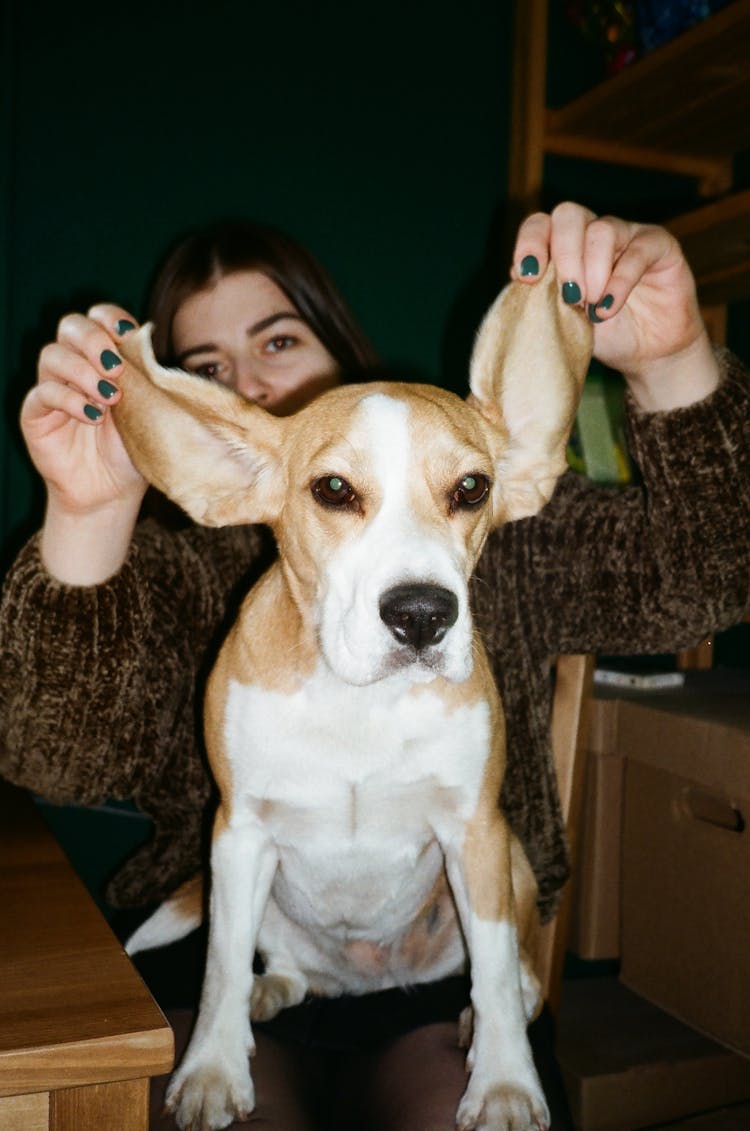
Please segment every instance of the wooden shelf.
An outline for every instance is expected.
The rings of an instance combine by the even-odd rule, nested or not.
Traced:
[[[726,7],[564,107],[547,111],[543,146],[547,152],[666,170],[699,177],[704,195],[726,190],[731,184],[731,156],[750,147],[750,0],[735,0]]]
[[[750,190],[732,192],[734,156],[750,151],[750,0],[736,0],[565,106],[552,109],[545,107],[548,0],[523,0],[516,8],[509,186],[509,217],[514,223],[540,205],[546,154],[652,169],[697,179],[697,198],[713,201],[666,224],[680,241],[697,279],[700,300],[715,339],[721,341],[726,328],[726,303],[750,297]]]
[[[511,238],[520,219],[541,206],[545,155],[550,154],[663,171],[696,179],[699,198],[719,198],[666,224],[680,241],[697,280],[699,298],[711,339],[720,345],[726,339],[727,303],[750,297],[750,191],[733,192],[734,157],[750,149],[750,0],[737,0],[575,100],[559,108],[547,108],[546,99],[549,0],[516,0],[507,215]],[[711,648],[709,640],[684,657],[681,666],[711,667]]]
[[[666,226],[680,241],[696,278],[700,302],[707,307],[750,297],[750,190],[745,190],[678,217]]]

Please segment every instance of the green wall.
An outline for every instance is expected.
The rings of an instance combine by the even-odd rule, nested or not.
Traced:
[[[41,493],[15,426],[20,400],[34,378],[36,355],[63,313],[108,297],[139,313],[153,264],[168,243],[195,224],[222,216],[243,215],[278,224],[305,242],[329,268],[390,370],[431,379],[463,392],[470,343],[480,315],[506,277],[507,250],[502,235],[506,180],[513,3],[494,0],[362,3],[231,0],[139,0],[112,13],[90,0],[68,5],[38,5],[6,0],[0,48],[2,103],[0,326],[0,567],[41,517]],[[557,159],[546,162],[546,205],[571,196],[595,209],[656,221],[692,204],[690,181]],[[550,100],[565,101],[597,79],[598,61],[562,15],[564,4],[551,0]],[[743,354],[749,349],[747,305],[732,311],[730,344]]]
[[[33,380],[37,348],[52,336],[59,315],[105,297],[139,312],[154,260],[174,237],[196,223],[222,216],[244,215],[278,224],[304,241],[327,265],[388,365],[463,389],[468,344],[483,307],[506,276],[495,228],[506,180],[507,118],[512,5],[481,0],[423,3],[184,2],[134,3],[110,13],[94,2],[40,7],[9,0],[2,44],[4,138],[2,320],[2,478],[0,530],[8,554],[39,517],[40,498],[14,422],[23,393]]]

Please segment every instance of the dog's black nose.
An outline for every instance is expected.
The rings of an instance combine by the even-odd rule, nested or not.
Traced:
[[[391,588],[381,598],[379,608],[381,619],[399,643],[412,645],[418,651],[440,642],[458,618],[458,602],[455,594],[444,588],[428,584],[403,584]]]

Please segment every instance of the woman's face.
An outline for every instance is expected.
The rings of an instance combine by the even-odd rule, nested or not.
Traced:
[[[339,381],[339,366],[275,283],[260,271],[248,270],[222,276],[217,283],[190,296],[178,309],[173,321],[172,336],[175,354],[180,367],[225,384],[276,415],[288,415]]]

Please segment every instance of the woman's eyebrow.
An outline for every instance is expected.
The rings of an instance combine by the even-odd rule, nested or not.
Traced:
[[[248,332],[248,336],[253,336],[261,332],[279,320],[292,319],[299,321],[304,321],[296,311],[289,311],[282,311],[274,313],[260,320],[249,327]]]
[[[199,354],[213,352],[217,351],[217,346],[212,343],[206,343],[200,345],[194,346],[177,356],[176,360],[177,364],[181,366],[190,357],[195,354]]]
[[[247,332],[248,336],[254,336],[266,329],[279,320],[292,319],[300,322],[304,321],[300,315],[293,311],[280,311],[263,318],[249,327]],[[177,356],[177,362],[180,366],[190,357],[195,354],[214,352],[218,349],[216,344],[209,342],[194,346]]]

